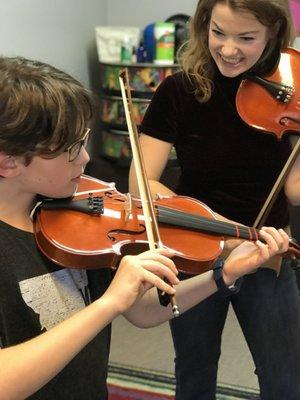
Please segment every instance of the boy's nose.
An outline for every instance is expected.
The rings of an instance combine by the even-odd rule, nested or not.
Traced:
[[[80,151],[79,155],[78,156],[74,161],[77,163],[75,164],[80,164],[85,165],[89,162],[90,158],[90,157],[85,147],[83,146]]]

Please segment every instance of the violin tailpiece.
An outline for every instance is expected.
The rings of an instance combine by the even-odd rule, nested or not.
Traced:
[[[265,88],[272,97],[279,102],[286,103],[290,102],[291,99],[295,91],[294,87],[281,83],[273,82],[255,75],[247,75],[247,78]]]

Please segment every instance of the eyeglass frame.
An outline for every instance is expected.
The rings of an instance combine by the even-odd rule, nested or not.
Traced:
[[[63,151],[68,153],[68,162],[73,162],[79,155],[82,148],[87,146],[88,141],[91,130],[90,128],[86,128],[85,133],[82,139],[76,141],[66,148],[66,149]],[[78,150],[76,150],[76,152],[75,156],[72,157],[72,151],[76,145],[77,147],[78,145]]]

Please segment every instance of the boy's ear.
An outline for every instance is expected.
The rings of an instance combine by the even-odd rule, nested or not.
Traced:
[[[13,177],[17,175],[18,174],[18,170],[16,161],[15,157],[7,155],[8,154],[2,153],[0,151],[0,176],[10,178],[8,177]]]

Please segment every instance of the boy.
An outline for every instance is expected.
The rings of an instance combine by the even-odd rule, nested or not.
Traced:
[[[211,271],[179,284],[175,266],[170,257],[174,254],[169,250],[148,251],[137,256],[127,256],[123,258],[113,280],[108,270],[81,271],[61,268],[45,258],[36,247],[30,213],[35,204],[37,195],[55,198],[71,196],[76,190],[79,179],[89,158],[85,148],[89,133],[87,126],[92,116],[93,107],[89,93],[73,78],[49,65],[20,58],[0,58],[0,297],[0,399],[7,399],[55,399],[107,399],[106,382],[110,335],[110,322],[122,313],[134,324],[141,327],[155,326],[171,318],[172,314],[170,308],[160,306],[155,286],[171,295],[176,292],[164,279],[177,286],[176,295],[181,313],[218,290]],[[286,251],[288,247],[288,236],[282,231],[264,227],[260,234],[267,244],[245,242],[235,249],[226,260],[223,270],[224,287],[233,285],[240,276],[252,271],[271,256]]]

